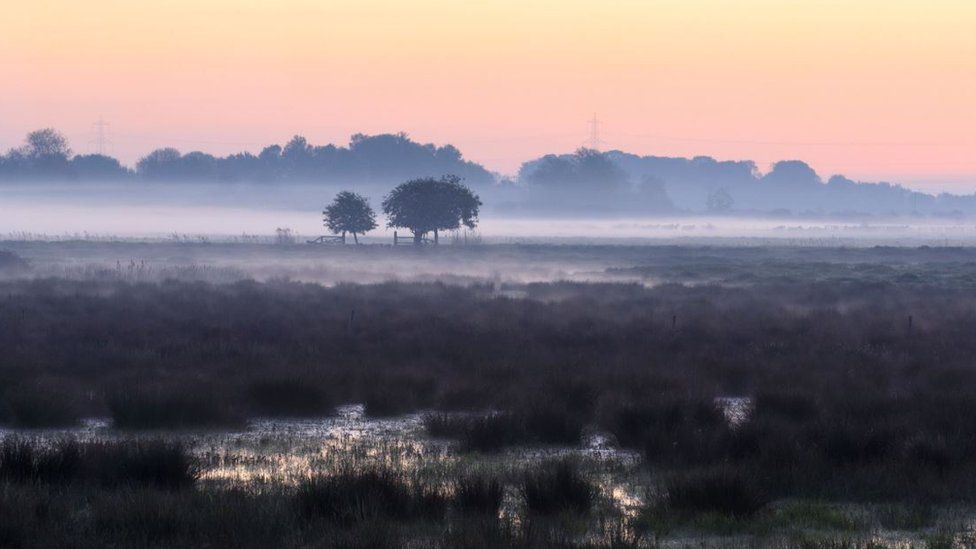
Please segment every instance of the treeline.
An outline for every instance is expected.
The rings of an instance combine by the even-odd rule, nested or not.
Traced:
[[[23,145],[0,156],[0,180],[95,180],[222,181],[264,182],[287,181],[347,182],[387,184],[391,182],[445,173],[457,174],[470,184],[491,184],[496,178],[481,165],[465,160],[459,150],[452,145],[438,146],[415,142],[405,134],[353,135],[347,147],[332,145],[314,146],[303,137],[296,136],[283,146],[275,144],[265,147],[256,155],[246,151],[221,157],[198,151],[183,153],[174,148],[162,148],[153,151],[138,161],[133,169],[123,165],[115,158],[100,154],[73,155],[67,139],[56,130],[43,129],[29,133]]]
[[[523,163],[515,181],[492,173],[478,163],[467,161],[456,147],[417,143],[404,134],[353,135],[348,146],[314,145],[297,135],[284,145],[265,146],[258,154],[243,152],[221,157],[198,151],[183,153],[172,147],[153,150],[129,169],[113,157],[94,154],[74,156],[65,137],[51,128],[30,133],[22,146],[0,156],[0,181],[51,180],[241,182],[310,182],[370,187],[441,174],[455,174],[472,186],[492,189],[494,202],[498,209],[531,214],[639,215],[669,213],[750,214],[815,217],[825,216],[902,215],[959,216],[976,212],[976,195],[926,194],[893,184],[857,182],[837,174],[825,180],[806,163],[796,160],[779,161],[763,174],[753,161],[720,161],[710,157],[676,158],[636,155],[619,151],[601,152],[583,148],[571,154],[551,154]]]
[[[664,210],[671,208],[717,214],[762,212],[785,215],[864,214],[902,214],[951,215],[976,212],[976,195],[928,194],[886,182],[872,183],[854,181],[841,175],[835,175],[825,180],[803,161],[789,160],[774,163],[764,174],[753,161],[719,161],[710,157],[678,158],[636,155],[619,151],[600,153],[584,148],[572,154],[548,155],[522,164],[517,180],[527,188],[535,190],[538,198],[544,199],[548,191],[557,189],[572,202],[582,205],[595,200],[634,204],[649,202]]]

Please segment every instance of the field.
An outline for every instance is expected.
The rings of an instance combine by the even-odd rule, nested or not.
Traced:
[[[436,249],[189,242],[20,242],[1,242],[0,295],[0,546],[293,546],[503,547],[508,546],[949,546],[973,541],[976,489],[976,250],[959,248],[854,248],[767,246],[446,245]]]

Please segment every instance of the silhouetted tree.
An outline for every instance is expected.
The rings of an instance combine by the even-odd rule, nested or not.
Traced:
[[[438,231],[458,229],[462,225],[473,229],[476,225],[481,202],[478,196],[471,192],[461,181],[459,177],[452,175],[445,175],[439,179],[431,178],[414,179],[401,184],[391,191],[383,201],[383,211],[388,216],[388,227],[406,228],[412,231],[415,244],[419,244],[426,233],[433,232],[435,243],[438,243]]]
[[[353,235],[354,241],[358,244],[357,234],[362,234],[376,228],[375,213],[370,206],[366,197],[349,191],[341,191],[334,200],[323,212],[325,225],[334,233],[341,233],[344,238],[347,231]]]
[[[65,137],[54,129],[47,128],[31,132],[27,135],[23,146],[10,152],[8,161],[13,169],[21,175],[29,177],[64,177],[70,175],[69,159],[71,154],[71,150]]]
[[[62,134],[51,128],[47,128],[31,132],[27,135],[23,153],[27,158],[34,159],[57,159],[63,161],[67,161],[71,153],[67,140]]]

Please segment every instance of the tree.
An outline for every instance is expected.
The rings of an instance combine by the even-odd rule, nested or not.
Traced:
[[[49,128],[32,131],[27,135],[24,146],[19,149],[19,159],[25,168],[29,168],[29,175],[36,177],[60,177],[69,176],[70,172],[69,158],[71,154],[67,139],[57,131]]]
[[[710,193],[707,197],[706,202],[706,207],[709,212],[716,213],[724,213],[730,211],[734,204],[734,200],[727,190],[723,188],[719,188]]]
[[[41,160],[45,159],[50,160],[55,159],[66,162],[71,154],[67,139],[57,131],[51,128],[37,130],[29,133],[26,138],[26,142],[23,151],[24,155],[33,160]]]
[[[136,169],[140,176],[150,179],[173,178],[177,176],[179,163],[181,158],[180,152],[173,148],[162,148],[153,151],[138,161],[136,165]]]
[[[357,234],[362,234],[376,228],[375,213],[370,206],[366,197],[349,191],[341,191],[334,200],[323,212],[325,225],[334,233],[341,233],[344,239],[346,232],[352,233],[354,240],[358,244]]]
[[[415,244],[419,244],[428,232],[434,232],[434,242],[438,243],[438,231],[459,229],[462,225],[472,229],[477,225],[479,209],[482,204],[478,196],[473,193],[462,183],[459,177],[452,175],[445,175],[439,179],[431,178],[414,179],[401,184],[388,194],[382,204],[384,213],[388,216],[388,227],[406,228],[412,231]]]

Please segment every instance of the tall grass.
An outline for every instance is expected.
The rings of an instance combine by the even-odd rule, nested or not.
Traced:
[[[769,503],[769,498],[763,492],[758,479],[750,479],[742,476],[734,470],[721,468],[677,475],[666,483],[666,493],[663,503],[668,511],[683,514],[697,514],[714,512],[737,518],[749,518]]]
[[[57,484],[92,483],[104,486],[145,485],[159,488],[178,489],[193,486],[199,473],[195,460],[181,444],[160,440],[127,440],[111,442],[77,442],[63,439],[48,446],[34,440],[8,436],[0,445],[0,480],[12,482]]]
[[[609,431],[621,446],[638,450],[656,467],[684,469],[729,465],[748,477],[757,471],[770,495],[876,500],[906,498],[905,494],[941,501],[967,501],[976,493],[976,465],[966,457],[976,451],[976,338],[976,299],[967,282],[968,266],[943,264],[939,284],[903,283],[896,278],[821,280],[817,265],[794,266],[788,278],[737,286],[546,283],[519,286],[525,299],[497,298],[490,285],[400,284],[322,286],[285,281],[216,284],[183,282],[139,283],[50,279],[0,281],[0,383],[0,422],[17,425],[50,425],[108,413],[122,429],[238,426],[249,415],[321,415],[337,402],[365,402],[368,415],[386,415],[425,410],[496,410],[495,416],[430,416],[426,422],[431,434],[458,439],[463,450],[493,452],[516,445],[577,445],[586,427]],[[754,397],[748,419],[731,427],[712,400],[719,396]],[[31,387],[59,388],[42,396],[26,398]]]
[[[597,497],[596,489],[580,472],[577,464],[570,460],[560,460],[540,466],[525,473],[521,488],[527,510],[532,514],[541,515],[552,515],[562,513],[584,514],[589,512]]]
[[[454,507],[461,513],[465,515],[474,515],[497,516],[502,505],[504,494],[504,487],[498,479],[483,475],[467,474],[461,476],[455,481],[453,499]]]
[[[447,509],[447,499],[436,488],[420,483],[412,482],[401,473],[390,469],[366,469],[332,475],[318,476],[305,480],[300,486],[295,500],[302,515],[308,519],[324,519],[343,526],[350,526],[358,523],[382,519],[419,520],[439,520]]]

